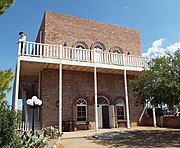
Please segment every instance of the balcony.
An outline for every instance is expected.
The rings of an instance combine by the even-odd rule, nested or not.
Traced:
[[[55,45],[39,43],[29,42],[25,42],[23,43],[19,43],[18,46],[18,57],[19,57],[21,61],[36,62],[40,63],[61,64],[74,66],[79,67],[92,67],[96,66],[97,68],[104,69],[122,69],[122,70],[126,67],[127,70],[136,71],[141,71],[145,68],[147,68],[147,64],[149,61],[149,59],[135,56],[108,52],[103,52],[102,50],[98,49],[93,49],[95,50],[76,48],[72,47],[68,47],[60,45]]]

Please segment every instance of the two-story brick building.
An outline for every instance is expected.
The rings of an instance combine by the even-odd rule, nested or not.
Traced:
[[[140,35],[138,31],[88,20],[60,14],[52,12],[45,12],[44,16],[37,38],[36,42],[25,42],[23,47],[19,43],[16,70],[16,76],[14,85],[13,106],[16,110],[18,99],[23,99],[23,119],[30,122],[31,114],[30,108],[27,107],[26,100],[35,95],[42,100],[43,104],[40,108],[36,110],[36,123],[40,124],[41,128],[48,126],[58,126],[61,132],[63,122],[74,121],[75,125],[75,129],[87,129],[110,128],[119,127],[125,124],[128,127],[137,125],[142,108],[136,105],[136,99],[135,99],[128,82],[141,72],[144,68],[146,59],[141,58],[140,39]]]

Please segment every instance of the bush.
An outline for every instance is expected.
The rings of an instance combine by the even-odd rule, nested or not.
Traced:
[[[52,126],[48,127],[44,129],[43,130],[44,136],[46,137],[47,135],[49,139],[57,139],[62,136],[62,135],[57,128],[56,128]]]
[[[24,148],[47,148],[48,146],[47,136],[46,138],[43,133],[34,132],[36,133],[30,132],[24,132],[22,133],[20,139],[21,137],[22,143]]]
[[[16,111],[12,111],[6,101],[0,101],[0,147],[5,148],[21,148],[22,146],[21,142],[17,135],[16,130],[19,124],[20,120],[19,115]]]
[[[38,133],[37,130],[34,134],[31,130],[31,132],[23,132],[19,134],[21,141],[23,145],[23,147],[28,148],[47,148],[48,146],[48,139],[58,139],[61,135],[59,131],[55,128],[51,126],[52,127],[46,127],[48,128],[44,129]]]

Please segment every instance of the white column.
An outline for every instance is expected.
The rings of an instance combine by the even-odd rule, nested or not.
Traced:
[[[154,105],[152,109],[153,111],[153,121],[154,127],[157,127],[156,122],[156,116],[155,111],[155,109]]]
[[[125,92],[126,108],[126,112],[127,122],[127,128],[130,128],[130,124],[129,113],[129,108],[128,95],[127,82],[126,66],[126,59],[124,58],[126,58],[124,53],[123,52],[123,56],[124,68],[124,78]]]
[[[20,68],[20,61],[18,57],[17,59],[16,72],[15,85],[15,91],[14,100],[15,98],[14,103],[14,107],[12,107],[16,110],[18,110],[18,100],[19,86],[19,82]]]
[[[62,133],[62,64],[60,64],[59,67],[59,132]]]
[[[94,84],[95,98],[95,124],[96,128],[95,131],[98,131],[98,115],[97,102],[97,74],[96,69],[97,69],[95,65],[94,70]]]

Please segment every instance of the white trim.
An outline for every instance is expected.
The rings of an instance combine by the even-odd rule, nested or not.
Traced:
[[[130,124],[129,113],[129,109],[128,96],[127,82],[126,68],[126,63],[125,54],[123,53],[124,67],[124,78],[125,92],[126,106],[126,115],[127,119],[126,117],[127,121],[127,128],[130,128]]]
[[[60,64],[59,67],[59,132],[62,133],[62,64]]]
[[[126,121],[125,106],[125,104],[123,100],[121,99],[117,99],[116,102],[116,114],[117,112],[117,107],[119,106],[123,106],[124,114],[124,119],[122,119],[118,120],[118,114],[117,117],[117,121],[124,121],[125,120]],[[120,103],[117,104],[117,101],[121,101],[123,105],[120,105]]]
[[[76,101],[76,119],[77,123],[78,123],[85,122],[83,123],[87,122],[87,101],[85,99],[81,98],[80,98]],[[86,121],[77,121],[77,116],[78,118],[77,111],[77,106],[85,106],[86,108]],[[77,102],[80,100],[84,100],[86,104],[77,104]]]
[[[31,57],[20,56],[19,59],[22,61],[36,62],[45,63],[59,64],[68,65],[79,66],[90,67],[94,67],[94,63],[82,62],[77,61],[63,60],[57,59],[47,58]],[[96,63],[96,67],[99,68],[111,69],[124,70],[124,66],[115,65],[107,64]],[[131,71],[141,71],[144,69],[140,67],[134,67],[128,66],[127,65],[126,70]]]

